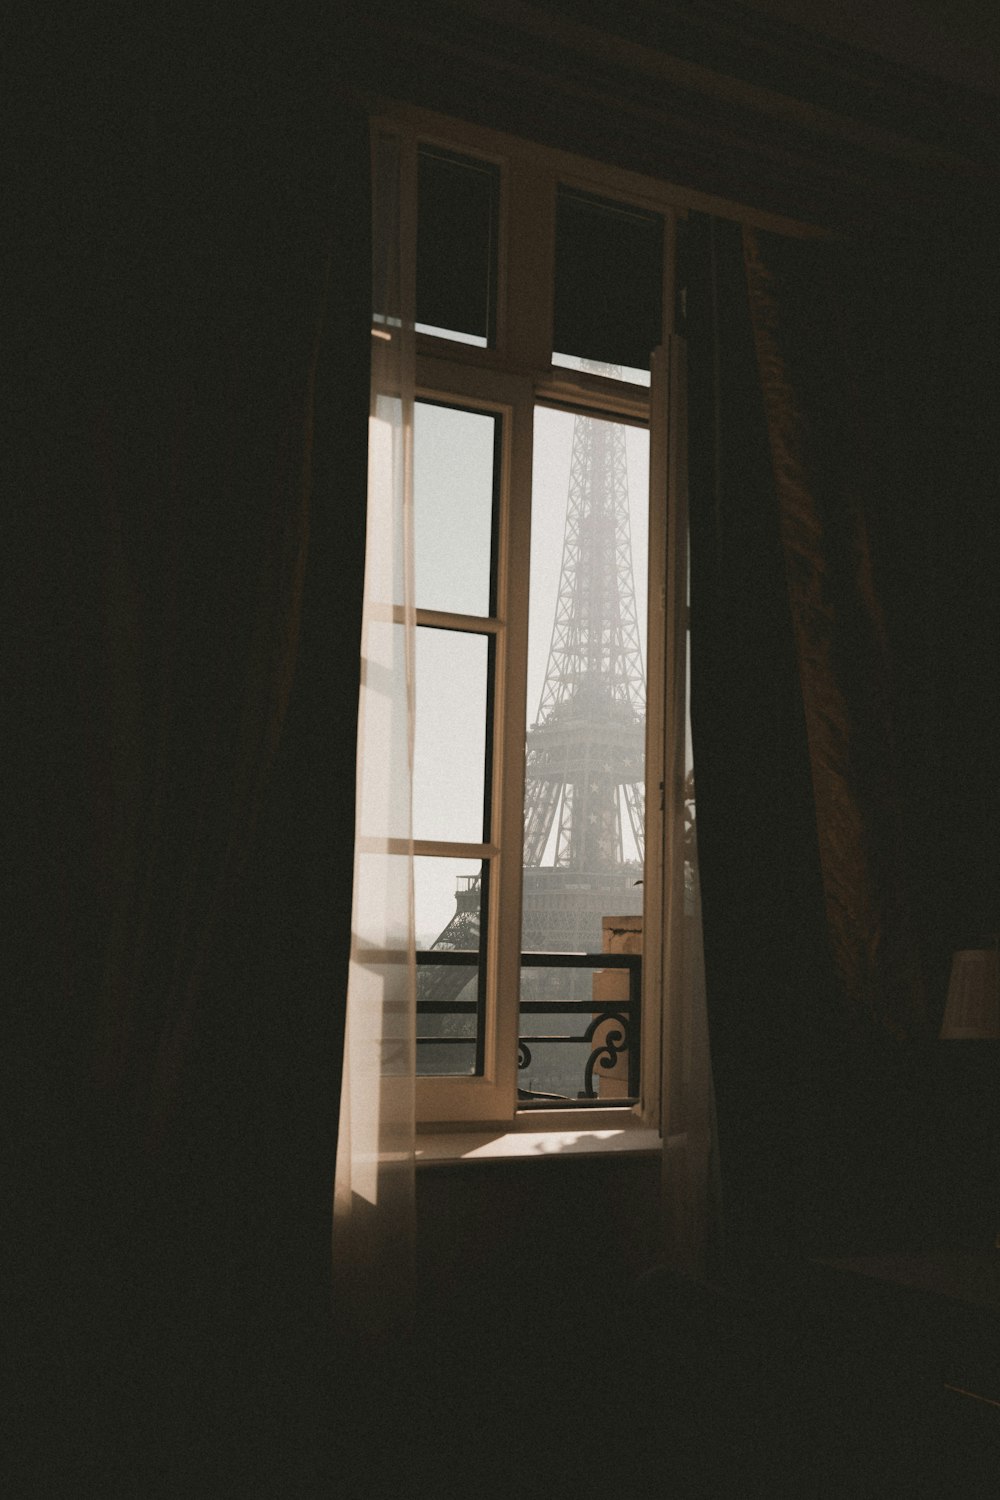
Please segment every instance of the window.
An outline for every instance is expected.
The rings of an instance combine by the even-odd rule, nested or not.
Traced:
[[[667,364],[675,213],[659,184],[451,122],[403,111],[385,123],[403,140],[416,223],[413,239],[418,359],[414,433],[414,506],[416,714],[413,823],[418,980],[418,1113],[423,1122],[514,1126],[656,1123],[658,1107],[664,752]]]

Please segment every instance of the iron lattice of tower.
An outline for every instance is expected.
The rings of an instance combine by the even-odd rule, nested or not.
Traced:
[[[625,435],[622,425],[578,414],[574,426],[560,581],[545,678],[536,719],[527,733],[523,863],[522,951],[600,952],[602,916],[640,913],[644,825],[645,684],[633,577]],[[456,912],[433,945],[433,950],[475,950],[479,940],[479,879],[465,877],[456,896]],[[470,978],[467,969],[430,968],[420,973],[420,998],[451,999]],[[589,370],[613,376],[621,373],[617,367],[588,363]]]

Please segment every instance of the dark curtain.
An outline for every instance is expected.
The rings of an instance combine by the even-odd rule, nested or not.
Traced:
[[[870,288],[844,245],[788,240],[701,218],[691,224],[687,244],[690,435],[692,707],[711,1040],[718,1105],[728,1257],[744,1267],[781,1255],[907,1240],[920,1231],[921,1168],[925,1161],[927,995],[914,924],[915,866],[909,858],[904,762],[914,747],[899,745],[893,710],[893,669],[884,609],[894,591],[880,588],[867,519],[881,500],[879,481],[889,451],[871,372]]]
[[[333,1354],[329,1340],[330,1218],[348,951],[367,427],[370,227],[368,122],[331,87],[321,34],[274,28],[193,37],[162,26],[79,35],[58,59],[49,55],[27,131],[29,259],[16,395],[15,558],[22,591],[11,652],[21,774],[11,818],[18,874],[13,929],[15,1165],[34,1191],[12,1235],[14,1331],[25,1353],[22,1432],[33,1493],[303,1493],[330,1439]]]

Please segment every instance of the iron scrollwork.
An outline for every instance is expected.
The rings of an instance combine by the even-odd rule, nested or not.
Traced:
[[[588,1057],[585,1069],[585,1097],[597,1098],[593,1080],[595,1066],[599,1064],[603,1072],[613,1070],[621,1053],[629,1051],[629,1026],[627,1017],[619,1011],[606,1010],[592,1020],[582,1039],[591,1043],[598,1028],[607,1021],[617,1023],[605,1033],[599,1046],[593,1049]]]

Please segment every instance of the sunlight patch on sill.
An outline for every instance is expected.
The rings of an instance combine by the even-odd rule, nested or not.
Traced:
[[[482,1133],[460,1132],[422,1135],[417,1138],[416,1161],[418,1166],[460,1162],[538,1158],[562,1155],[599,1155],[642,1152],[659,1153],[663,1147],[659,1134],[655,1129],[620,1128],[600,1130],[568,1130],[536,1132]]]

